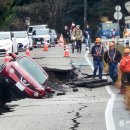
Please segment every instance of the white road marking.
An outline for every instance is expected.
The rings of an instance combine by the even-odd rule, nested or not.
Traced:
[[[107,130],[115,130],[115,126],[113,117],[113,113],[111,112],[113,112],[113,108],[116,97],[116,94],[114,93],[113,92],[110,87],[111,86],[106,86],[106,89],[109,95],[111,96],[108,102],[105,113],[106,126]],[[94,69],[93,65],[89,58],[88,57],[88,53],[86,53],[85,56],[85,58],[88,64],[91,66],[92,70]]]

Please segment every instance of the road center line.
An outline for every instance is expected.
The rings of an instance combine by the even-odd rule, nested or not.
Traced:
[[[111,90],[110,86],[106,86],[106,89],[109,95],[111,96],[108,102],[105,113],[106,126],[107,130],[115,130],[115,127],[113,115],[112,111],[113,113],[113,108],[116,97],[116,94]],[[94,68],[92,63],[88,57],[88,53],[86,51],[85,58],[87,62],[90,66],[92,69],[93,71]]]

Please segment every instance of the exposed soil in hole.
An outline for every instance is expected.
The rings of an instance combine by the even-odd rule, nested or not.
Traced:
[[[63,92],[65,88],[64,87],[68,88],[69,86],[64,84],[68,83],[67,82],[71,81],[77,77],[77,76],[72,69],[72,71],[65,71],[57,72],[50,70],[52,71],[46,70],[47,74],[48,72],[49,77],[48,84],[47,82],[48,86],[49,86],[54,89],[57,90],[61,90],[62,91],[63,89]]]

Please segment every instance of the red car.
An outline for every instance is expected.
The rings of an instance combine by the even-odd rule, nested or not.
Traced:
[[[42,67],[37,64],[34,60],[27,56],[21,56],[17,58],[16,59],[9,62],[3,65],[1,69],[1,75],[4,80],[7,83],[5,84],[9,84],[8,87],[11,93],[11,95],[21,98],[29,97],[30,98],[40,98],[44,96],[48,93],[51,93],[51,88],[46,86],[46,83],[48,79],[48,75],[47,74],[42,68]]]

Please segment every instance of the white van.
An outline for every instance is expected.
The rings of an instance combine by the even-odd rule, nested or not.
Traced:
[[[0,54],[3,54],[7,52],[9,53],[13,53],[18,54],[18,45],[16,39],[15,37],[14,39],[13,33],[9,32],[0,32]]]
[[[37,29],[48,29],[48,26],[45,24],[41,25],[30,25],[27,30],[29,36],[31,36],[33,31]]]

